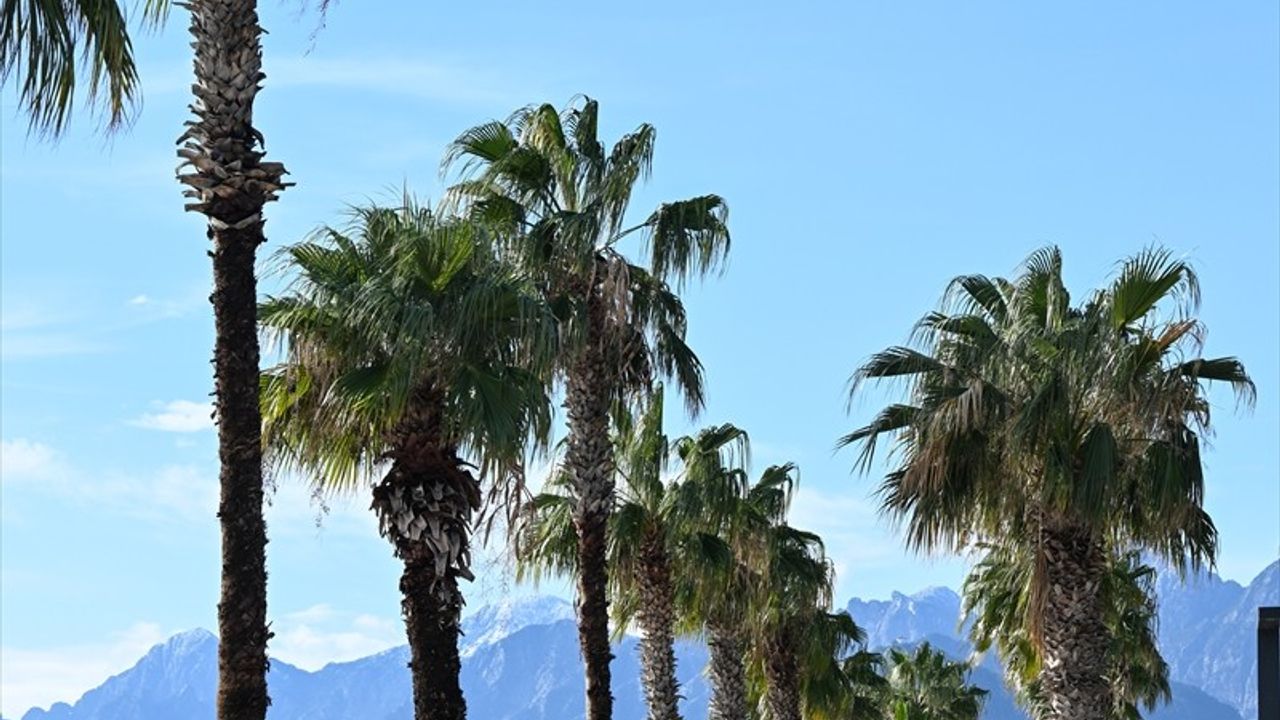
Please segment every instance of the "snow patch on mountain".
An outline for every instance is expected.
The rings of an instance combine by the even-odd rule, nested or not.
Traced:
[[[484,606],[471,615],[463,619],[462,628],[463,637],[459,647],[462,657],[469,657],[480,647],[497,643],[517,631],[530,626],[551,624],[563,620],[574,620],[574,608],[567,600],[553,596],[524,596],[511,598]]]

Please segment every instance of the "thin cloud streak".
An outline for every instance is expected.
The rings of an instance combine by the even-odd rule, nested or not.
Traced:
[[[541,95],[533,90],[528,82],[514,82],[510,74],[487,71],[418,59],[393,57],[371,58],[299,56],[273,57],[265,69],[268,76],[263,85],[273,89],[302,88],[335,88],[397,96],[461,106],[507,108]],[[192,76],[189,68],[167,67],[147,74],[149,95],[189,91]]]
[[[0,711],[7,717],[19,717],[32,707],[46,707],[55,702],[76,699],[111,676],[129,668],[152,647],[166,640],[166,635],[156,623],[140,622],[101,641],[36,650],[5,645],[0,647]]]
[[[162,403],[157,412],[143,414],[142,416],[129,422],[133,426],[157,431],[182,433],[199,432],[210,430],[214,427],[213,412],[213,404],[206,402],[195,402],[184,400],[176,400],[166,403]]]

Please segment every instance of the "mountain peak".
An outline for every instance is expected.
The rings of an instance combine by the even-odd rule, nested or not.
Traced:
[[[959,598],[958,594],[951,589],[944,586],[929,586],[913,594],[910,598],[918,603],[936,603],[938,602],[950,604],[958,602]]]
[[[217,636],[203,628],[194,628],[174,635],[163,643],[155,646],[152,651],[180,657],[197,653],[209,646],[217,647]]]
[[[567,601],[559,597],[547,595],[524,595],[504,598],[497,602],[483,606],[462,621],[463,639],[462,655],[469,655],[481,646],[495,643],[525,627],[550,624],[575,618],[573,606]]]
[[[183,644],[202,643],[211,640],[216,641],[217,637],[214,633],[204,628],[197,627],[192,629],[180,632],[172,636],[166,643],[171,644],[178,643]]]

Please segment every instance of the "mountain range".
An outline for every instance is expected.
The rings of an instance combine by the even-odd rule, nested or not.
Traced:
[[[1255,627],[1258,605],[1280,605],[1280,565],[1277,561],[1245,587],[1203,571],[1182,583],[1175,575],[1162,577],[1157,588],[1160,604],[1159,640],[1173,679],[1173,702],[1149,714],[1150,720],[1250,720],[1257,716]],[[462,681],[471,717],[486,720],[553,720],[582,718],[583,684],[572,605],[557,597],[535,596],[484,606],[464,620]],[[137,664],[80,697],[74,704],[58,703],[47,709],[32,708],[21,720],[168,720],[172,718],[213,718],[217,638],[203,629],[179,634],[150,650]],[[272,697],[269,720],[411,720],[408,648],[403,646],[351,662],[333,663],[311,673],[275,659],[268,678]],[[959,622],[960,598],[949,588],[931,588],[909,595],[894,592],[888,600],[851,600],[847,606],[875,649],[927,641],[958,659],[972,653]],[[615,717],[619,720],[640,720],[645,717],[635,637],[626,637],[615,649],[614,673]],[[691,720],[706,717],[709,689],[702,674],[708,655],[700,642],[680,641],[677,650],[684,716]],[[1003,685],[997,658],[986,656],[975,666],[970,681],[990,691],[982,720],[1026,720]]]

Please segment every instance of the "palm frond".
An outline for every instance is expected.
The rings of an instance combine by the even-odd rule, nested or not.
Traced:
[[[19,103],[32,131],[56,137],[66,130],[81,82],[87,82],[86,97],[90,104],[100,104],[110,131],[127,122],[140,97],[139,79],[125,15],[115,0],[6,0],[0,8],[0,82],[7,85],[11,78],[17,77]]]
[[[1157,247],[1150,247],[1122,262],[1118,275],[1108,292],[1111,309],[1111,321],[1116,328],[1127,328],[1141,320],[1159,303],[1167,297],[1184,302],[1186,312],[1194,312],[1198,307],[1200,300],[1200,289],[1197,275],[1189,263],[1174,257],[1171,251]]]

